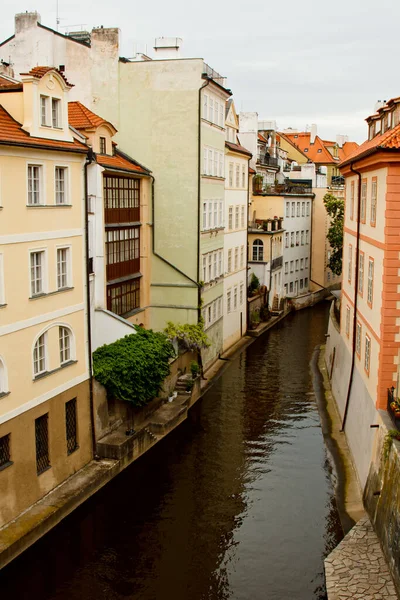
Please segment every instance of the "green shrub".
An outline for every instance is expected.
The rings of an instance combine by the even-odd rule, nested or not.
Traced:
[[[129,402],[136,406],[143,406],[158,395],[164,380],[170,374],[169,359],[175,355],[172,345],[165,334],[139,328],[136,334],[128,335],[111,344],[105,345],[97,349],[93,355],[93,368],[94,376],[106,389],[109,397]]]
[[[202,319],[198,324],[175,324],[172,322],[168,322],[164,332],[167,337],[170,341],[177,339],[179,344],[183,349],[200,352],[201,349],[210,347],[210,343],[206,334],[204,331],[204,323]]]
[[[200,369],[199,365],[196,361],[192,361],[190,365],[190,369],[192,376],[193,380],[194,379],[198,376]]]
[[[253,273],[252,273],[249,287],[251,291],[254,291],[259,289],[260,287],[260,282],[257,276]]]
[[[253,312],[252,310],[250,317],[251,323],[255,324],[259,324],[260,322],[260,314],[259,312],[254,310]]]

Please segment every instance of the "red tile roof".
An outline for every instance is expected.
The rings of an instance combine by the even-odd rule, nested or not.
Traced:
[[[242,146],[228,141],[225,141],[225,146],[232,151],[248,155],[248,156],[252,157],[252,154],[249,150]]]
[[[73,87],[73,84],[69,83],[63,73],[54,67],[46,66],[39,66],[32,68],[29,72],[25,73],[21,73],[21,75],[30,75],[38,79],[40,79],[46,74],[50,71],[54,71],[58,73],[62,78],[68,87]]]
[[[267,140],[262,134],[258,133],[258,140],[262,141],[263,142],[267,142]]]
[[[342,147],[338,149],[338,154],[341,161],[345,160],[349,155],[356,151],[359,146],[359,144],[355,142],[345,142]]]
[[[20,82],[14,81],[2,76],[0,76],[0,92],[3,91],[19,91],[23,89],[22,83]]]
[[[73,102],[68,102],[68,116],[69,124],[76,129],[85,129],[96,128],[101,125],[106,124],[110,125],[116,132],[117,130],[107,121],[101,117],[94,113],[81,103],[77,101]]]
[[[27,132],[22,129],[22,125],[19,123],[0,105],[0,144],[25,146],[29,147],[48,148],[52,148],[55,150],[59,150],[77,152],[88,152],[88,147],[75,139],[73,142],[61,141],[44,138],[33,137]]]
[[[383,134],[376,136],[370,140],[366,141],[345,157],[340,166],[342,166],[362,157],[371,154],[380,150],[400,150],[400,124],[392,129],[390,129]]]
[[[101,154],[97,154],[96,157],[97,163],[106,168],[107,169],[130,172],[135,173],[140,173],[148,175],[149,171],[140,165],[139,165],[132,159],[125,155],[116,151],[116,154],[112,156],[108,155]]]
[[[325,164],[329,163],[333,164],[337,164],[339,161],[333,157],[325,146],[324,141],[316,135],[313,145],[310,140],[311,136],[311,132],[301,132],[299,133],[285,133],[285,136],[297,147],[312,161],[319,164]]]
[[[256,174],[256,171],[252,168],[250,166],[248,170],[249,174]]]

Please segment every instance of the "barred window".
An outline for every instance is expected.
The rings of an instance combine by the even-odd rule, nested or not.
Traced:
[[[12,464],[11,458],[10,441],[10,434],[0,437],[0,468],[8,466]]]
[[[105,213],[105,223],[132,223],[140,221],[140,180],[124,177],[104,176],[104,191]]]
[[[35,430],[36,452],[36,458],[37,474],[39,475],[50,467],[49,450],[48,423],[48,412],[46,414],[40,417],[35,420]]]
[[[76,397],[66,402],[65,407],[65,416],[66,432],[67,454],[71,454],[78,448],[77,433],[77,408]]]
[[[116,314],[123,315],[130,311],[140,307],[140,278],[129,280],[123,283],[108,285],[107,288],[107,308]]]

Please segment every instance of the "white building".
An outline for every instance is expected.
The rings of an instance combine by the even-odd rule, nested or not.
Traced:
[[[310,260],[312,213],[312,205],[313,193],[299,195],[285,196],[284,200],[285,210],[285,216],[284,225],[285,229],[284,240],[284,250],[283,254],[284,268],[283,282],[286,297],[296,297],[302,294],[308,293],[309,289]]]

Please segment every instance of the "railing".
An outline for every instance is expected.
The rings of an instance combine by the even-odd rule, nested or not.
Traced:
[[[271,262],[271,269],[272,271],[282,267],[283,263],[283,256],[278,256],[280,257],[274,258]]]
[[[227,79],[213,69],[206,63],[204,61],[203,66],[203,74],[212,79],[217,81],[218,83],[224,87],[225,87],[226,80]]]
[[[257,161],[261,164],[274,167],[278,167],[278,158],[273,157],[266,155],[259,155]]]
[[[342,176],[332,176],[331,183],[332,186],[344,186],[344,177]]]
[[[393,386],[392,388],[388,388],[387,393],[387,410],[390,417],[393,423],[397,430],[400,430],[400,406],[397,400],[395,399],[394,394],[395,389]],[[396,404],[396,408],[394,405],[392,404]],[[396,409],[397,406],[399,410]]]

